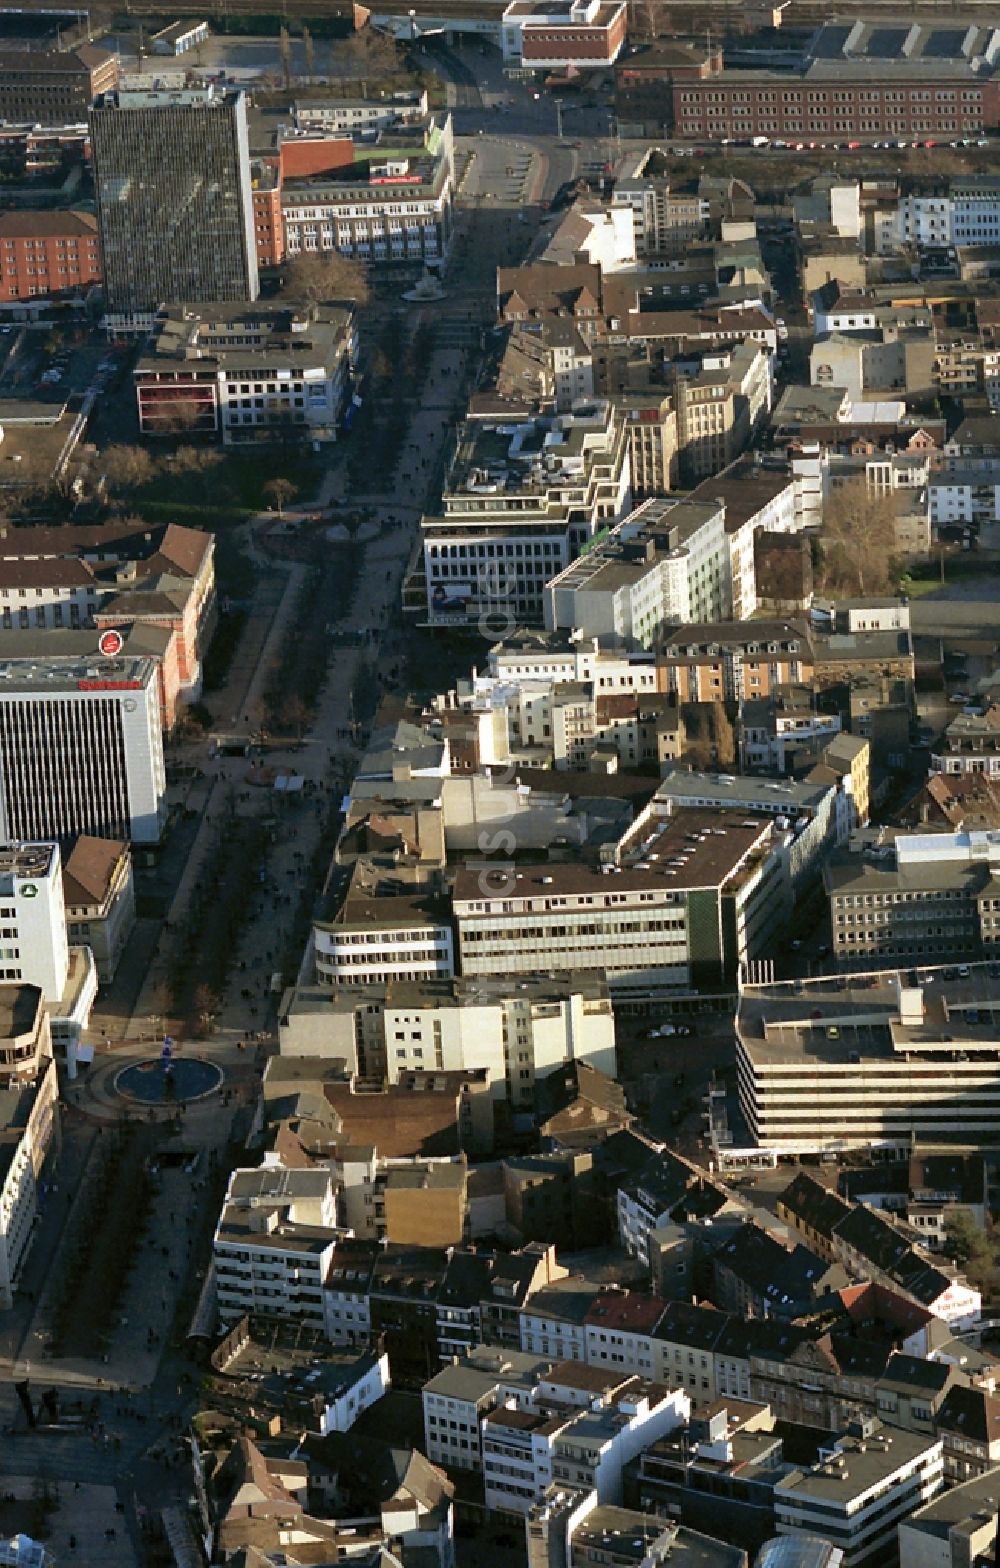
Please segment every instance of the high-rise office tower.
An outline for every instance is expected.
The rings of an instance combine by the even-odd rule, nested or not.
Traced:
[[[103,94],[92,108],[90,121],[107,304],[110,314],[149,315],[165,303],[256,299],[258,286],[247,120],[247,100],[243,91],[209,87],[179,91],[116,91]]]
[[[53,840],[66,844],[82,833],[143,843],[157,843],[166,817],[165,778],[156,665],[152,659],[131,656],[107,657],[95,653],[91,661],[56,658],[41,660],[6,658],[0,665],[0,843]]]

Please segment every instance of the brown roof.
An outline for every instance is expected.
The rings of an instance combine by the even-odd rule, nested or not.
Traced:
[[[624,718],[631,717],[637,712],[638,698],[635,693],[614,693],[598,696],[596,703],[596,712],[600,719]]]
[[[40,210],[18,209],[0,213],[0,237],[5,238],[60,236],[74,237],[78,236],[97,237],[97,222],[95,214],[74,210]]]
[[[735,532],[754,515],[784,491],[793,487],[793,479],[788,467],[765,467],[756,462],[752,456],[744,455],[718,474],[701,482],[691,494],[692,500],[710,502],[721,500],[726,506],[725,526],[727,533]]]
[[[56,72],[71,75],[81,73],[81,69],[91,72],[104,66],[115,58],[108,50],[92,45],[82,45],[73,50],[66,51],[55,49],[38,50],[19,47],[12,43],[0,50],[0,71],[16,74],[26,72]]]
[[[601,298],[602,283],[601,268],[597,265],[580,263],[569,266],[535,263],[513,268],[499,268],[497,274],[497,288],[502,314],[517,314],[526,310],[532,314],[562,313],[571,312],[582,301],[585,308],[593,309]]]
[[[73,52],[77,60],[91,70],[99,69],[114,61],[115,57],[113,53],[107,49],[93,44],[81,44]]]
[[[63,875],[64,900],[68,906],[102,902],[107,893],[114,871],[126,849],[124,842],[81,834],[64,866]]]
[[[353,1093],[349,1085],[324,1084],[325,1097],[340,1117],[345,1143],[375,1146],[379,1157],[400,1158],[434,1154],[449,1155],[459,1153],[459,1075],[435,1074],[442,1081],[438,1091],[414,1093],[400,1085],[391,1086],[382,1093]]]
[[[159,555],[184,574],[191,576],[196,575],[212,545],[212,537],[208,533],[172,523],[168,525],[159,546]]]
[[[34,526],[22,527],[0,526],[0,562],[24,560],[31,557],[71,560],[83,555],[99,553],[110,560],[136,560],[157,571],[187,576],[195,575],[212,543],[211,536],[203,531],[175,524],[150,525],[138,520],[132,523],[54,527]]]
[[[94,585],[95,580],[94,572],[87,562],[70,558],[20,559],[0,559],[0,588],[25,588],[82,587]]]

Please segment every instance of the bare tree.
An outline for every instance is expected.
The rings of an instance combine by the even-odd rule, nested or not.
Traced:
[[[686,703],[682,705],[682,720],[685,740],[684,757],[696,769],[705,771],[715,767],[730,768],[734,763],[736,750],[734,728],[721,701]]]
[[[220,999],[207,984],[199,984],[195,989],[192,998],[192,1010],[194,1024],[199,1035],[204,1036],[212,1033],[216,1017],[220,1008]]]
[[[164,406],[164,411],[158,422],[160,431],[165,434],[178,435],[186,434],[198,429],[206,416],[211,417],[211,410],[191,397],[175,399]]]
[[[281,61],[284,85],[286,90],[290,87],[291,77],[290,43],[287,26],[281,25],[279,33],[279,55]]]
[[[351,300],[362,306],[367,303],[370,293],[366,271],[362,263],[333,250],[302,254],[293,259],[284,270],[282,293],[289,300],[308,305],[331,300]]]
[[[100,457],[100,466],[109,488],[116,493],[138,489],[152,481],[157,471],[157,466],[149,452],[144,448],[122,444],[109,446]]]
[[[823,558],[821,566],[824,588],[862,595],[884,591],[892,582],[895,562],[895,513],[892,494],[872,492],[863,479],[856,479],[834,490],[825,505],[819,543]]]
[[[290,725],[295,732],[296,740],[300,742],[304,731],[310,721],[311,711],[302,698],[296,692],[287,697],[282,705],[281,714],[284,723]]]
[[[309,28],[303,24],[302,31],[302,36],[307,76],[315,75],[315,55],[313,39]]]
[[[174,474],[190,472],[203,473],[222,464],[222,453],[216,448],[195,447],[185,445],[177,448],[173,455],[171,467]]]
[[[289,479],[283,476],[277,476],[263,485],[263,493],[273,505],[278,514],[279,519],[283,518],[285,505],[297,495],[297,486]]]
[[[400,71],[400,50],[395,38],[374,28],[369,24],[354,34],[341,51],[342,58],[346,55],[352,73],[364,77],[392,77]]]

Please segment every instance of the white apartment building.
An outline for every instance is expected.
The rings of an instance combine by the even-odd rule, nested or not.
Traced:
[[[812,297],[814,335],[816,339],[837,335],[874,331],[878,325],[878,309],[875,297],[861,290],[840,286],[835,299],[826,302],[823,290],[816,291]]]
[[[732,603],[731,562],[725,507],[717,502],[666,498],[647,499],[617,525],[601,543],[553,577],[544,590],[544,624],[549,631],[577,632],[582,637],[614,641],[628,649],[650,649],[664,623],[680,620],[728,618]]]
[[[569,414],[526,416],[503,422],[494,417],[468,419],[460,426],[444,486],[441,515],[422,517],[422,577],[404,591],[409,609],[426,614],[432,625],[480,623],[487,636],[502,623],[541,622],[545,584],[567,566],[600,530],[619,520],[631,499],[628,442],[624,419],[608,400],[576,403]]]
[[[616,1066],[614,1015],[606,982],[600,975],[577,972],[513,981],[493,977],[390,982],[380,997],[363,992],[355,1005],[381,1022],[381,1055],[372,1041],[373,1023],[366,1017],[366,1071],[383,1074],[391,1084],[408,1071],[425,1069],[454,1070],[488,1067],[493,1098],[507,1099],[515,1108],[533,1104],[535,1079],[568,1060],[581,1060],[614,1078]]]
[[[647,147],[627,159],[616,177],[612,200],[615,206],[625,207],[632,212],[636,254],[640,257],[679,254],[693,241],[709,239],[710,235],[711,203],[703,190],[671,189],[669,157],[659,147]]]
[[[70,1076],[75,1076],[76,1052],[82,1032],[87,1026],[98,987],[97,965],[88,946],[69,946],[62,866],[57,844],[21,844],[0,849],[0,979],[20,1001],[12,1007],[6,1046],[0,1052],[0,1077],[28,1081],[37,1073],[43,1054],[55,1046],[66,1061]],[[23,994],[37,989],[46,1011],[44,1027],[26,1021]]]
[[[382,1351],[366,1355],[353,1362],[330,1359],[325,1361],[319,1379],[307,1372],[304,1387],[324,1401],[318,1424],[320,1436],[349,1431],[364,1412],[390,1392],[391,1382],[388,1353]]]
[[[703,481],[693,493],[693,500],[722,503],[729,546],[729,590],[730,612],[734,620],[750,619],[759,607],[755,560],[755,543],[759,532],[786,533],[796,531],[800,525],[797,514],[795,481],[787,465],[765,464],[756,457],[742,456],[721,472]]]
[[[972,525],[980,531],[981,542],[992,547],[995,530],[991,527],[1000,520],[1000,460],[980,460],[974,464],[964,464],[959,460],[952,459],[929,473],[927,486],[930,520],[933,527],[964,525]]]
[[[996,246],[1000,241],[1000,179],[987,175],[965,175],[954,177],[948,181],[946,190],[926,194],[914,192],[900,198],[896,216],[896,240],[901,245],[913,245],[920,249],[970,245]]]
[[[740,1102],[754,1148],[772,1155],[856,1148],[895,1150],[906,1157],[912,1142],[977,1144],[990,1135],[1000,1113],[1000,1065],[995,1060],[994,1026],[969,1021],[957,998],[938,1016],[925,1012],[921,988],[902,985],[896,972],[868,972],[858,990],[846,989],[833,994],[794,994],[790,985],[744,987],[737,1017],[737,1065]],[[993,1017],[993,1007],[982,1003],[978,1015]]]
[[[597,639],[564,639],[557,635],[518,630],[490,649],[488,661],[489,677],[503,684],[519,684],[523,681],[590,681],[598,692],[609,694],[657,691],[657,669],[655,655],[649,651],[623,652],[603,649]]]
[[[30,1246],[39,1210],[38,1196],[41,1177],[57,1127],[59,1091],[55,1064],[50,1056],[38,1081],[33,1085],[0,1089],[0,1309],[12,1309],[18,1276]]]
[[[543,1387],[530,1408],[518,1408],[512,1401],[498,1407],[482,1422],[483,1493],[487,1509],[503,1514],[526,1515],[552,1482],[596,1491],[600,1504],[622,1502],[622,1470],[642,1450],[688,1421],[691,1403],[685,1393],[635,1377],[595,1395],[588,1408],[574,1410],[561,1399],[547,1396]]]
[[[740,706],[740,726],[739,735],[741,766],[744,771],[758,770],[787,774],[790,754],[804,742],[829,740],[841,732],[841,715],[817,712],[814,708],[815,698],[808,688],[795,687],[782,690],[777,697],[749,699],[744,698]]]
[[[821,1450],[819,1461],[807,1470],[794,1470],[777,1481],[774,1491],[774,1507],[778,1533],[784,1535],[813,1534],[826,1539],[843,1552],[843,1568],[857,1568],[896,1558],[897,1526],[944,1488],[942,1441],[870,1420],[859,1422],[857,1432],[837,1439],[831,1449]]]
[[[425,1453],[431,1462],[450,1469],[482,1471],[481,1426],[488,1413],[507,1401],[527,1405],[542,1373],[552,1364],[545,1358],[507,1348],[502,1350],[480,1345],[472,1348],[467,1355],[445,1367],[422,1386]]]
[[[28,844],[0,848],[0,982],[21,982],[38,987],[46,1003],[57,1003],[64,995],[69,967],[69,950],[60,852],[56,843]]]
[[[325,1332],[331,1343],[365,1347],[371,1339],[371,1321],[369,1293],[376,1251],[370,1242],[341,1238],[335,1250],[331,1264],[327,1272],[323,1291]],[[356,1174],[364,1182],[366,1172],[355,1166],[353,1172],[349,1165],[341,1164],[340,1169],[345,1188],[341,1195],[344,1219],[350,1221],[352,1201],[360,1196],[356,1190],[352,1193],[347,1189]],[[374,1157],[372,1153],[369,1180],[374,1181]]]
[[[133,371],[140,431],[145,435],[176,435],[179,430],[218,436],[224,445],[244,445],[292,438],[325,444],[335,441],[349,398],[358,347],[353,308],[318,304],[299,308],[258,302],[253,305],[178,305],[167,308],[157,319],[148,351],[141,356]]]
[[[82,559],[64,558],[29,558],[0,560],[0,625],[3,631],[47,630],[66,627],[73,629],[91,625],[101,599],[107,596],[107,587],[97,579],[90,564]]]
[[[144,843],[157,843],[166,817],[165,777],[156,661],[148,658],[126,656],[87,663],[78,660],[50,659],[42,663],[8,657],[0,666],[0,837],[7,842],[62,840],[83,833]]]
[[[266,1167],[233,1171],[214,1237],[213,1253],[219,1321],[229,1326],[246,1314],[285,1317],[322,1330],[326,1323],[324,1286],[338,1238],[332,1170],[326,1168],[292,1169]]]
[[[801,528],[819,528],[822,524],[824,508],[831,494],[844,484],[863,482],[871,496],[883,496],[903,490],[914,492],[913,508],[930,508],[930,520],[934,522],[932,486],[936,483],[936,471],[932,466],[930,452],[925,450],[895,452],[877,451],[868,456],[858,457],[839,454],[808,441],[789,461],[795,484],[796,525]]]
[[[550,1357],[557,1362],[586,1362],[586,1317],[598,1288],[581,1281],[575,1284],[571,1279],[538,1291],[522,1306],[519,1321],[520,1346],[523,1353]]]
[[[519,765],[562,768],[586,768],[596,746],[613,746],[624,765],[675,758],[680,752],[680,725],[676,707],[655,690],[655,669],[638,672],[637,690],[600,691],[595,681],[555,681],[542,678],[505,680],[475,674],[436,708],[459,708],[476,724],[479,765]],[[444,806],[448,812],[450,789],[445,791]]]

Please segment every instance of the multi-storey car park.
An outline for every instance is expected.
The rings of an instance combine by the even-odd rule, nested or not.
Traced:
[[[1000,1131],[1000,983],[993,967],[980,964],[944,969],[863,974],[855,977],[746,986],[741,993],[736,1023],[739,1110],[745,1129],[731,1117],[719,1143],[724,1160],[770,1163],[785,1155],[867,1148],[907,1155],[915,1142],[973,1146],[996,1142]],[[716,1117],[716,1139],[724,1118]]]

